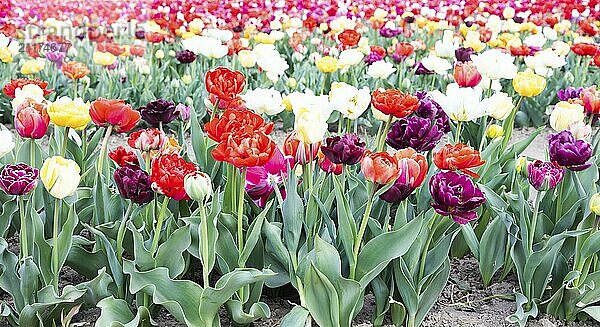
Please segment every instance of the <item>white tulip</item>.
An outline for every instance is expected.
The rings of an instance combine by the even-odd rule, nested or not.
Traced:
[[[256,113],[259,114],[276,115],[284,110],[283,102],[281,94],[276,90],[271,88],[269,89],[262,88],[258,88],[253,90],[248,90],[245,94],[241,96],[245,102],[247,107],[252,110]]]
[[[514,57],[497,49],[491,49],[477,55],[472,55],[471,58],[477,69],[482,76],[494,80],[503,79],[513,79],[516,74],[518,69],[514,62]]]
[[[437,90],[434,91],[430,94],[435,101],[440,104],[445,113],[453,120],[458,121],[471,121],[486,115],[487,110],[486,103],[482,102],[481,98],[483,90],[478,86],[472,88],[468,87],[462,88],[456,83],[453,83],[447,86],[446,95]]]

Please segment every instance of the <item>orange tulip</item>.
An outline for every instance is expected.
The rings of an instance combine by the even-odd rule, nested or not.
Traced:
[[[477,179],[479,175],[469,169],[483,165],[486,162],[481,160],[480,153],[472,147],[461,143],[454,145],[448,144],[433,155],[434,162],[437,167],[444,170],[458,170]]]
[[[229,135],[227,139],[220,142],[212,151],[212,155],[215,160],[227,162],[239,168],[244,167],[264,166],[271,158],[275,154],[276,144],[264,132],[257,130],[250,133],[238,133]]]
[[[379,185],[384,185],[393,181],[398,177],[399,171],[397,159],[393,156],[386,152],[371,153],[371,152],[367,150],[361,162],[361,170],[366,180]]]
[[[83,63],[75,61],[71,61],[63,64],[62,69],[63,74],[68,78],[72,80],[76,80],[80,79],[84,77],[90,73],[90,71],[87,65]]]
[[[387,115],[391,115],[398,118],[403,118],[408,116],[418,109],[419,105],[419,99],[407,93],[404,93],[396,89],[390,89],[383,91],[377,89],[372,96],[372,105],[378,110]]]
[[[135,127],[139,121],[141,117],[140,113],[138,111],[134,110],[122,100],[110,100],[99,98],[92,102],[89,112],[92,121],[97,125],[103,127],[113,126],[114,130],[119,133],[129,131]]]

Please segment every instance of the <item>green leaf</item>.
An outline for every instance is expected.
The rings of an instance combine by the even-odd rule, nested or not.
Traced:
[[[283,222],[283,240],[289,252],[293,255],[297,252],[300,236],[302,232],[302,225],[305,218],[304,204],[303,204],[302,200],[298,194],[297,187],[298,183],[295,175],[293,172],[289,174],[288,180],[285,186],[286,192],[286,197],[281,206]]]
[[[266,215],[271,207],[273,201],[270,201],[252,223],[249,228],[247,235],[248,235],[242,251],[241,255],[238,260],[238,264],[240,267],[244,267],[250,255],[254,249],[259,239],[261,232],[263,223],[265,219]]]
[[[356,270],[356,280],[359,281],[362,288],[366,288],[369,283],[387,266],[390,261],[403,255],[407,252],[419,233],[423,219],[413,219],[399,229],[381,234],[369,241],[362,249],[358,255]]]
[[[471,251],[471,252],[476,259],[479,259],[479,243],[472,226],[469,223],[461,225],[461,231],[465,241]]]
[[[229,314],[231,318],[236,324],[240,324],[245,325],[250,324],[260,319],[269,318],[271,314],[269,307],[264,302],[253,303],[248,311],[248,313],[244,312],[243,306],[241,302],[237,300],[230,300],[225,303],[226,309]]]
[[[481,274],[484,285],[489,285],[493,276],[498,269],[503,266],[505,257],[507,241],[507,230],[501,217],[497,217],[488,225],[481,238],[479,264]]]
[[[355,240],[357,232],[354,217],[350,209],[346,196],[342,191],[342,187],[338,179],[334,177],[336,200],[337,204],[338,220],[339,227],[338,228],[338,236],[344,249],[345,253],[349,254],[353,253],[354,240]],[[351,267],[354,264],[352,255],[347,255]]]
[[[309,317],[309,311],[301,306],[296,305],[284,316],[280,322],[280,327],[305,327],[306,321]]]
[[[116,299],[111,296],[106,298],[105,298],[97,303],[97,307],[101,309],[101,314],[95,324],[96,326],[117,327],[137,327],[148,323],[155,326],[157,324],[153,321],[147,308],[139,305],[137,313],[135,317],[130,310],[127,302],[121,299]]]
[[[169,271],[169,275],[171,278],[175,278],[183,273],[186,265],[183,253],[187,250],[191,243],[191,238],[189,230],[190,229],[189,225],[176,229],[163,244],[161,244],[158,249],[155,260],[155,266],[166,267]]]
[[[305,281],[305,298],[307,307],[317,324],[322,327],[341,327],[339,319],[339,305],[338,294],[334,286],[323,273],[322,273],[311,263],[304,279]]]

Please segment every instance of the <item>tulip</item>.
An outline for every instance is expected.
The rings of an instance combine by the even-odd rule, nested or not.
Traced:
[[[239,168],[244,167],[262,166],[268,162],[275,153],[276,145],[267,135],[260,131],[254,131],[250,133],[241,133],[230,134],[227,139],[222,141],[212,150],[211,154],[215,160],[227,162]]]
[[[256,57],[254,53],[250,50],[245,50],[238,51],[238,56],[237,58],[242,67],[246,68],[250,68],[255,66],[256,62]]]
[[[445,112],[452,120],[459,121],[472,121],[485,115],[487,110],[487,102],[481,100],[481,98],[483,91],[481,87],[477,86],[473,88],[462,88],[456,83],[451,83],[446,90],[446,95],[437,90],[430,93],[431,97],[438,103],[439,103]]]
[[[64,64],[63,63],[62,70],[63,74],[68,78],[72,80],[77,80],[82,78],[86,76],[90,73],[90,71],[87,65],[83,63],[75,61],[71,61]]]
[[[245,78],[242,72],[236,71],[232,71],[224,67],[218,67],[208,71],[205,76],[205,86],[208,93],[213,94],[220,100],[230,101],[239,95],[243,91],[245,84]]]
[[[512,82],[513,87],[518,94],[525,97],[531,97],[539,95],[546,87],[546,79],[542,76],[536,75],[532,70],[528,69],[524,72],[518,72],[514,78]]]
[[[557,93],[557,97],[558,97],[560,101],[567,101],[570,99],[575,99],[579,98],[581,93],[584,89],[581,87],[577,88],[571,87],[569,87],[565,89],[560,89]]]
[[[416,116],[405,118],[399,120],[392,125],[386,138],[386,143],[393,148],[397,150],[408,148],[412,148],[420,152],[425,152],[434,148],[444,135],[444,131],[440,130],[441,126],[437,125],[437,120],[428,118],[424,118]]]
[[[129,165],[125,165],[115,171],[113,176],[119,192],[123,198],[128,199],[137,204],[144,204],[148,203],[154,199],[154,192],[152,191],[150,178],[148,174],[138,166]]]
[[[589,208],[591,212],[598,216],[600,215],[600,193],[595,193],[590,197],[589,204]]]
[[[576,140],[572,133],[566,130],[556,134],[550,135],[549,140],[549,156],[551,161],[570,170],[575,171],[579,171],[584,170],[590,167],[591,163],[587,162],[591,157],[593,153],[591,144],[583,140]]]
[[[96,125],[107,128],[107,127],[111,126],[115,132],[122,133],[130,131],[136,126],[140,119],[140,113],[134,110],[122,100],[110,100],[99,98],[92,102],[89,112],[91,119]]]
[[[14,120],[14,126],[20,136],[25,138],[38,139],[42,138],[46,134],[50,120],[46,107],[46,103],[37,103],[29,99],[27,99],[16,108]]]
[[[365,151],[365,142],[360,139],[356,134],[346,134],[342,136],[334,136],[326,139],[326,145],[322,146],[321,150],[323,153],[332,163],[337,164],[353,165],[360,162]]]
[[[184,51],[180,51],[176,52],[176,56],[175,56],[178,61],[183,64],[188,64],[194,62],[196,59],[196,54],[191,51],[187,50],[182,50]]]
[[[281,200],[285,199],[285,188],[279,184],[283,183],[288,173],[288,168],[292,168],[294,164],[293,156],[285,155],[277,147],[275,153],[269,161],[262,166],[247,167],[245,190],[248,195],[255,203],[259,207],[264,208],[269,198],[273,191],[279,192],[282,196]]]
[[[528,164],[528,178],[529,182],[536,190],[541,191],[545,191],[553,189],[560,183],[564,175],[565,170],[556,163],[554,162],[544,162],[537,160]]]
[[[32,75],[40,72],[45,66],[45,61],[41,59],[32,59],[24,62],[21,68],[20,72],[24,75]]]
[[[144,106],[138,109],[140,113],[142,118],[149,124],[154,126],[158,126],[161,124],[167,124],[171,122],[177,118],[177,115],[175,111],[175,104],[171,101],[166,100],[161,98],[151,101]]]
[[[389,75],[390,75],[396,71],[396,69],[392,63],[389,63],[382,60],[380,60],[370,65],[367,70],[367,75],[373,78],[380,79],[387,79]]]
[[[386,152],[382,152],[372,153],[367,149],[361,161],[361,170],[366,180],[378,185],[385,185],[395,180],[398,176],[399,171],[397,159],[393,156]]]
[[[130,166],[139,166],[139,161],[137,155],[133,152],[126,149],[122,146],[118,146],[117,148],[112,151],[108,154],[110,159],[114,161],[119,167]]]
[[[131,133],[128,139],[128,145],[143,152],[147,152],[153,150],[159,150],[166,143],[167,137],[163,132],[155,128],[148,128]]]
[[[164,154],[154,158],[152,162],[150,180],[152,183],[152,188],[153,190],[177,201],[191,199],[184,189],[184,180],[187,175],[197,172],[196,166],[192,163],[186,162],[182,157],[177,154]]]
[[[202,205],[206,204],[208,200],[212,195],[213,191],[210,176],[200,171],[195,172],[187,175],[184,180],[184,188],[189,197],[194,200],[198,202]]]
[[[347,47],[352,47],[357,46],[361,38],[361,34],[354,30],[348,29],[340,33],[337,38],[341,44]]]
[[[191,118],[192,111],[191,107],[187,106],[182,103],[178,103],[175,109],[175,114],[183,121],[189,121]]]
[[[204,128],[209,137],[214,141],[219,142],[227,139],[230,134],[240,130],[249,131],[261,131],[265,134],[269,134],[273,131],[274,123],[266,123],[262,117],[246,109],[241,109],[229,108],[220,117],[216,117],[204,125]]]
[[[480,74],[484,77],[491,80],[508,79],[513,79],[517,72],[517,67],[514,63],[514,58],[509,54],[505,53],[498,49],[491,49],[493,50],[488,50],[478,55],[470,56]]]
[[[482,191],[476,187],[472,181],[468,176],[455,173],[451,171],[445,172],[437,172],[431,179],[429,185],[433,201],[431,205],[437,213],[443,216],[450,216],[453,220],[459,224],[465,224],[473,220],[477,219],[476,209],[483,204],[486,200]]]
[[[577,103],[573,103],[562,101],[556,104],[553,110],[550,115],[550,124],[553,129],[557,131],[562,131],[568,129],[570,125],[579,122],[583,121],[585,117],[584,112],[584,107]]]
[[[486,107],[487,115],[495,119],[499,120],[503,120],[508,118],[514,108],[513,102],[511,97],[506,93],[502,92],[495,92],[491,97],[487,98],[482,101],[484,107]]]
[[[473,49],[469,47],[465,48],[463,47],[459,47],[459,48],[455,50],[455,56],[457,61],[462,62],[467,62],[471,61],[471,56],[475,53]]]
[[[329,56],[325,56],[316,60],[315,63],[316,67],[322,72],[326,73],[330,73],[335,72],[338,68],[339,67],[337,59],[333,57]]]
[[[15,147],[15,143],[13,139],[13,136],[11,132],[7,130],[0,130],[0,158],[4,157],[4,156],[12,151]]]
[[[241,98],[245,101],[247,108],[253,110],[256,114],[276,115],[284,110],[283,102],[281,94],[275,89],[258,88],[253,90],[248,90]]]
[[[399,118],[403,118],[408,116],[417,110],[419,106],[419,99],[407,93],[402,92],[396,89],[390,89],[383,91],[379,89],[372,94],[372,105],[378,110],[387,115],[390,115]]]
[[[80,168],[75,161],[58,156],[54,156],[45,160],[40,171],[40,177],[46,189],[51,195],[57,199],[62,199],[73,194],[77,189],[81,178],[80,173]]]
[[[93,54],[93,62],[98,65],[105,66],[110,66],[114,64],[117,60],[117,58],[112,54],[107,52],[103,52],[95,51]]]
[[[482,79],[482,77],[477,70],[476,66],[471,62],[467,62],[463,63],[461,62],[457,62],[454,67],[454,79],[460,87],[473,87],[479,84]]]
[[[504,135],[504,131],[502,127],[502,126],[495,124],[491,124],[486,130],[486,137],[492,139],[494,139],[502,137]]]
[[[410,194],[422,184],[427,174],[428,166],[426,158],[411,148],[407,148],[397,152],[394,156],[398,161],[399,175],[390,189],[380,195],[381,199],[387,202],[394,203],[400,202],[407,198]]]
[[[84,129],[91,120],[90,113],[89,114],[90,107],[90,103],[84,103],[80,97],[73,100],[67,96],[63,96],[49,105],[48,112],[50,119],[55,125],[77,129]]]
[[[577,43],[571,46],[571,51],[577,55],[580,56],[593,56],[598,53],[598,48],[596,45],[589,43]]]
[[[308,144],[304,143],[298,139],[296,130],[291,132],[291,133],[287,135],[284,141],[283,146],[283,150],[286,156],[289,156],[293,158],[295,163],[300,163],[302,166],[314,160],[317,156],[321,145],[321,141],[313,144]]]
[[[52,93],[55,90],[47,89],[48,83],[46,82],[35,79],[20,78],[18,79],[13,79],[3,87],[3,93],[12,99],[14,99],[16,95],[15,94],[17,89],[22,89],[25,85],[32,84],[37,85],[42,91],[44,97]]]
[[[331,89],[329,93],[329,100],[333,109],[339,111],[345,117],[353,120],[359,118],[368,107],[371,101],[371,96],[368,87],[364,87],[359,90],[358,88],[342,82],[335,82],[331,84]]]
[[[32,101],[36,103],[45,104],[46,102],[44,95],[44,91],[38,85],[34,84],[27,84],[22,87],[15,90],[15,95],[11,102],[12,107],[16,110],[17,107],[28,100]]]
[[[334,163],[330,160],[321,152],[319,152],[317,156],[318,158],[318,162],[319,166],[324,172],[328,174],[332,173],[336,175],[338,175],[342,174],[343,170],[343,164],[338,164]]]
[[[591,115],[600,115],[600,90],[597,89],[597,86],[592,86],[587,88],[582,89],[581,94],[580,92],[580,97],[583,103],[584,108],[586,112]]]
[[[480,176],[469,169],[483,165],[486,162],[481,160],[480,153],[472,147],[461,143],[455,145],[447,144],[433,155],[433,161],[437,167],[443,170],[452,170],[450,171],[458,170],[470,176],[477,178]]]
[[[19,163],[17,164],[9,164],[5,165],[0,173],[0,187],[6,194],[22,196],[28,194],[37,186],[39,173],[38,169],[31,167],[24,163]]]

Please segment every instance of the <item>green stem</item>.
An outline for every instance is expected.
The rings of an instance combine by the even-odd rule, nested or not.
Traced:
[[[30,145],[30,164],[32,167],[36,167],[36,143],[34,139],[29,139]]]
[[[428,249],[433,239],[433,237],[435,233],[437,225],[436,226],[435,222],[437,215],[435,212],[433,216],[429,225],[429,229],[430,231],[424,247],[423,247],[420,260],[419,270],[419,274],[418,283],[422,283],[421,282],[424,276],[425,267],[426,259],[428,253]]]
[[[540,204],[543,197],[545,193],[545,191],[539,191],[536,198],[534,205],[534,210],[532,218],[530,224],[530,230],[528,234],[528,252],[530,256],[533,252],[533,249],[534,239],[536,228]]]
[[[362,240],[366,231],[366,227],[367,227],[370,215],[372,208],[374,195],[376,190],[376,185],[369,183],[372,189],[369,193],[369,198],[366,207],[356,239],[354,240],[353,255],[353,262],[351,268],[350,275],[350,279],[354,279],[356,271],[356,263]]]
[[[129,203],[118,230],[116,250],[117,256],[119,263],[122,263],[123,245],[123,241],[125,232],[125,228],[133,207],[133,202],[130,201]]]
[[[164,198],[157,220],[155,227],[153,240],[150,251],[152,255],[153,256],[154,256],[157,249],[160,237],[160,235],[165,214],[168,207],[169,200],[170,198],[166,196],[164,196]]]
[[[384,129],[378,144],[377,151],[379,152],[383,151],[385,144],[386,137],[393,117],[392,115],[389,115],[388,119],[385,124]]]
[[[99,174],[104,175],[103,172],[103,163],[105,160],[105,156],[107,148],[108,142],[108,140],[112,132],[113,126],[109,125],[106,130],[101,147],[100,153],[98,159],[97,166],[97,170]]]
[[[53,237],[52,260],[52,270],[54,274],[53,284],[56,292],[58,292],[58,280],[60,271],[59,266],[58,245],[59,219],[61,200],[56,197],[55,202],[53,220]]]
[[[457,121],[457,125],[455,138],[454,143],[459,143],[460,141],[460,135],[462,128],[462,121],[458,120],[460,121]]]
[[[242,169],[240,185],[239,189],[238,206],[237,219],[238,217],[237,226],[237,235],[238,253],[240,258],[242,253],[244,244],[243,233],[243,224],[244,202],[245,187],[247,168],[243,167]]]
[[[61,156],[64,157],[65,157],[67,145],[68,141],[69,127],[65,127],[63,138],[63,140],[61,150]]]
[[[504,123],[505,124],[504,129],[504,138],[502,144],[502,150],[506,149],[506,145],[507,146],[509,141],[512,136],[512,134],[514,127],[514,123],[516,115],[520,107],[522,101],[524,97],[520,95],[519,99],[516,104],[511,113]]]
[[[201,219],[201,230],[202,244],[203,244],[201,253],[202,257],[203,281],[203,286],[205,289],[209,287],[209,277],[210,271],[208,263],[209,259],[208,246],[208,225],[207,218],[204,205],[201,202],[199,208]]]
[[[19,209],[20,217],[21,228],[20,233],[21,257],[23,259],[29,256],[28,249],[27,225],[26,223],[25,214],[24,201],[23,196],[18,196]]]

